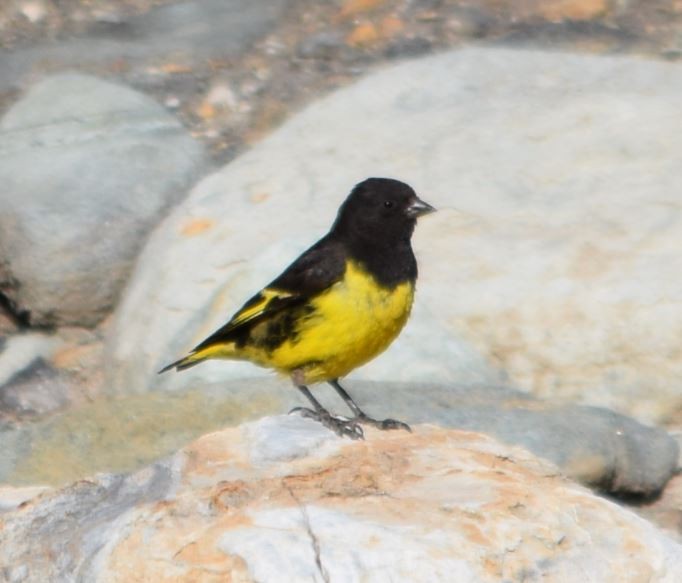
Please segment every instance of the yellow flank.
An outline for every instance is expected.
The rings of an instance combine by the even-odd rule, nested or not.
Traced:
[[[256,346],[246,346],[235,355],[284,373],[301,372],[305,383],[320,382],[344,376],[357,367],[367,362],[386,349],[399,333],[408,319],[414,296],[414,286],[412,282],[406,282],[390,289],[380,286],[373,277],[353,262],[347,262],[345,276],[328,290],[311,300],[312,313],[297,322],[295,335],[271,352]]]

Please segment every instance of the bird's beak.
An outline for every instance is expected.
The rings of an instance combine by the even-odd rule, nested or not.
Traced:
[[[408,217],[417,219],[416,218],[436,211],[436,209],[432,206],[418,198],[415,198],[409,205],[406,210]]]

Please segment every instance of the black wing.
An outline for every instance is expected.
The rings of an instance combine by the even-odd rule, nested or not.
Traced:
[[[288,267],[285,271],[262,290],[245,303],[243,307],[233,316],[229,322],[197,346],[192,352],[195,352],[218,343],[234,340],[257,323],[287,308],[303,304],[311,297],[323,291],[341,279],[345,272],[346,254],[343,246],[327,236],[306,251]]]

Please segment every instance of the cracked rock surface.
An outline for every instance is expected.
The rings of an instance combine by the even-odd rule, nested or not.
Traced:
[[[639,581],[672,582],[682,580],[682,547],[646,521],[561,477],[555,467],[518,448],[507,446],[478,434],[417,425],[414,433],[368,431],[366,442],[343,441],[313,422],[293,416],[268,418],[232,429],[206,435],[168,459],[131,475],[100,475],[58,491],[0,492],[3,497],[25,502],[16,509],[1,503],[0,577],[24,581],[354,581],[369,580],[489,582],[535,579],[566,582],[583,581],[587,572],[597,581]]]

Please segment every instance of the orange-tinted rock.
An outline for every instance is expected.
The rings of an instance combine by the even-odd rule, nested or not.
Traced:
[[[190,220],[182,227],[181,232],[184,235],[189,237],[198,235],[209,230],[214,226],[215,222],[214,220],[202,217],[200,218],[194,218]]]
[[[539,3],[538,11],[545,19],[555,22],[559,22],[563,20],[585,21],[594,19],[604,15],[608,9],[608,2],[605,0],[552,0]]]
[[[348,36],[346,40],[350,46],[359,47],[367,47],[376,43],[380,37],[379,32],[373,24],[369,23],[363,23],[356,26]]]
[[[356,15],[372,11],[378,8],[385,3],[385,0],[346,0],[341,8],[340,15],[343,18],[355,17]]]
[[[555,467],[520,449],[506,446],[478,434],[419,426],[412,433],[366,430],[366,441],[352,442],[335,437],[320,425],[298,417],[275,417],[205,436],[166,461],[126,477],[103,475],[31,501],[0,518],[0,564],[11,566],[8,574],[30,573],[28,581],[67,580],[76,575],[87,581],[345,581],[368,580],[491,582],[529,578],[566,582],[583,581],[586,572],[599,581],[651,581],[671,583],[682,580],[682,547],[642,519],[560,476]]]
[[[405,27],[405,23],[400,19],[394,16],[387,16],[382,20],[380,24],[380,28],[381,36],[385,38],[391,38],[395,36],[399,33],[403,31]]]

